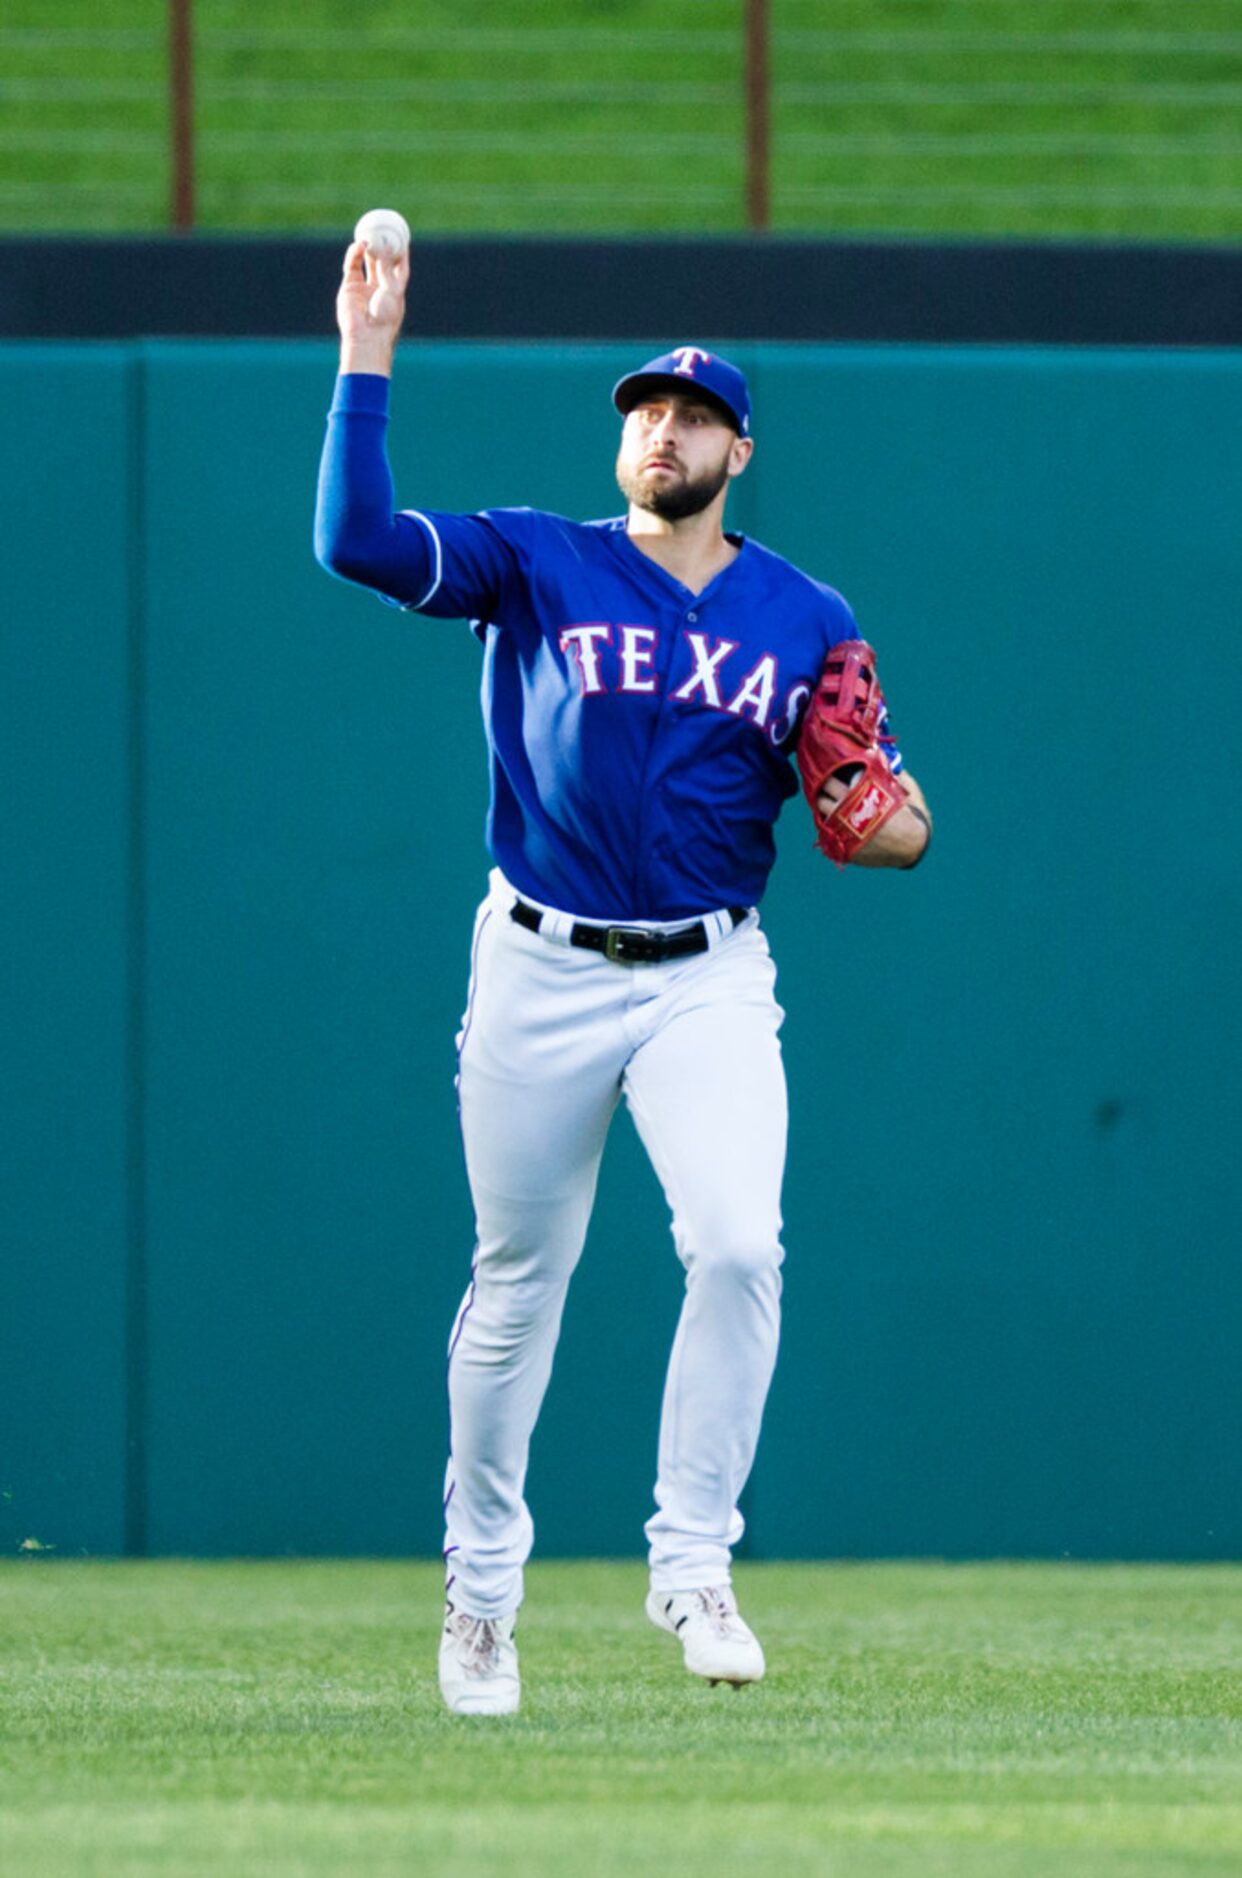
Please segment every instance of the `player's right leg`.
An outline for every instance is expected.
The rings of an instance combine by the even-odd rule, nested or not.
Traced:
[[[646,1608],[653,1621],[680,1637],[687,1667],[710,1680],[750,1683],[764,1675],[763,1650],[738,1613],[731,1586],[731,1554],[744,1529],[738,1503],[752,1464],[778,1345],[781,1289],[780,1194],[785,1155],[786,1091],[778,1034],[783,1014],[774,996],[774,974],[765,939],[757,926],[746,926],[706,957],[689,961],[650,1007],[649,1035],[626,1069],[625,1088],[638,1130],[670,1201],[676,1250],[686,1270],[686,1289],[666,1379],[661,1421],[655,1514],[649,1522],[651,1594]]]
[[[628,1045],[616,1006],[616,993],[592,955],[554,945],[509,920],[512,893],[497,889],[479,912],[470,996],[459,1042],[461,1123],[478,1236],[472,1276],[452,1331],[449,1367],[451,1448],[446,1480],[446,1584],[451,1607],[478,1620],[509,1620],[522,1600],[522,1573],[534,1532],[524,1493],[530,1440],[551,1372],[566,1291],[585,1239],[607,1127],[618,1101],[621,1070]]]

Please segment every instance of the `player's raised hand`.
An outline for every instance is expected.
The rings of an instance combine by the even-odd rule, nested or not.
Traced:
[[[341,285],[337,297],[337,318],[341,336],[341,370],[390,376],[395,348],[404,314],[410,266],[408,249],[395,257],[374,253],[364,241],[355,240],[346,251]]]

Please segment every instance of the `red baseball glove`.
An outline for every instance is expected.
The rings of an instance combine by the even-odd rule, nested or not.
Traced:
[[[909,798],[890,766],[878,739],[886,705],[875,672],[874,652],[864,640],[849,640],[832,647],[805,715],[796,754],[800,777],[815,820],[818,845],[838,866],[847,865]],[[847,786],[844,796],[824,815],[818,799],[828,778],[839,773]]]

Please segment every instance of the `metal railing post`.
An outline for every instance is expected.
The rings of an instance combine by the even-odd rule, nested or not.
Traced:
[[[169,0],[168,30],[171,183],[170,198],[170,224],[176,231],[194,228],[195,216],[191,0]]]
[[[770,138],[769,13],[768,0],[746,0],[745,15],[746,173],[746,210],[748,227],[757,232],[770,227]]]

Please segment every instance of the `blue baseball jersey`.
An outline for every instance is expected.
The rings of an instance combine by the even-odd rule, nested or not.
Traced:
[[[515,888],[549,905],[599,920],[688,918],[718,907],[758,903],[775,857],[774,823],[799,784],[791,758],[805,708],[831,645],[861,634],[842,596],[748,538],[728,536],[740,551],[701,593],[694,594],[635,545],[622,518],[585,524],[527,508],[465,515],[409,510],[394,514],[385,443],[388,381],[368,374],[339,378],[320,474],[315,546],[323,565],[418,613],[471,620],[485,648],[482,693],[491,775],[487,845]]]

